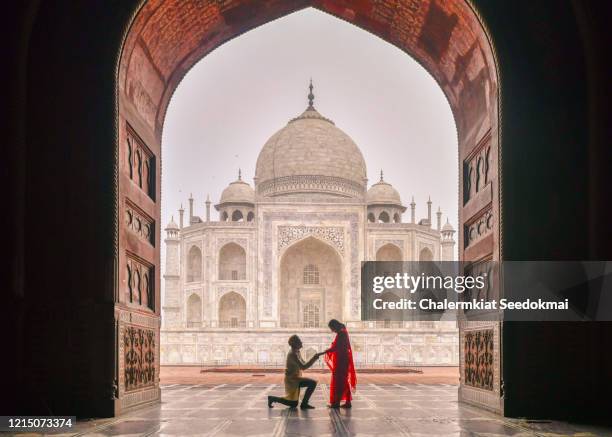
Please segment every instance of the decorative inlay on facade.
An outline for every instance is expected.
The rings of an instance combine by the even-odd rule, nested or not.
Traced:
[[[132,390],[151,385],[155,383],[155,352],[156,348],[155,341],[155,331],[150,329],[144,329],[140,327],[126,326],[123,331],[124,357],[124,382],[126,391]]]
[[[257,185],[258,194],[264,196],[273,196],[285,193],[293,193],[301,191],[308,192],[327,192],[336,194],[340,193],[350,197],[362,197],[365,192],[365,187],[353,181],[338,177],[315,175],[291,175],[277,178],[262,182]]]
[[[246,250],[247,248],[247,241],[249,241],[245,238],[221,238],[217,239],[217,248],[220,248],[224,246],[229,243],[234,243],[240,246],[244,249]]]
[[[374,252],[376,253],[380,248],[388,244],[391,244],[397,246],[400,250],[404,251],[404,242],[403,240],[395,239],[391,240],[387,239],[382,239],[384,240],[376,240],[375,244],[375,248]]]
[[[135,132],[128,124],[127,127],[127,169],[130,179],[144,192],[152,199],[155,200],[155,156]]]
[[[484,330],[477,330],[465,332],[464,337],[464,383],[467,385],[491,391],[494,389],[494,333],[493,329],[488,329]]]
[[[141,240],[145,241],[154,247],[155,235],[154,220],[152,219],[142,212],[128,201],[126,201],[125,210],[125,223],[127,228],[133,233],[138,236]]]
[[[299,226],[278,226],[278,249],[279,251],[294,242],[309,236],[314,236],[330,244],[337,249],[340,254],[344,255],[344,229],[340,227]]]
[[[491,156],[490,135],[485,135],[481,145],[478,147],[476,152],[469,157],[463,164],[463,177],[464,185],[463,189],[464,205],[479,192],[483,190],[486,185],[491,181]]]
[[[247,288],[245,287],[218,287],[216,290],[216,294],[217,300],[223,296],[225,294],[229,292],[235,292],[241,295],[245,300],[246,303],[247,299]]]
[[[153,300],[154,280],[153,267],[137,259],[129,254],[127,254],[126,259],[127,278],[126,285],[126,300],[131,303],[135,303],[149,308],[154,311],[154,298]]]
[[[465,246],[467,247],[473,244],[492,232],[493,228],[493,214],[491,206],[490,206],[479,215],[469,224],[464,226],[465,235],[464,236]]]

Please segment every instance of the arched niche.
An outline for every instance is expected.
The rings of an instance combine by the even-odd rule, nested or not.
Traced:
[[[420,250],[419,255],[419,261],[427,262],[432,261],[433,261],[434,257],[433,253],[430,248],[425,247]]]
[[[197,294],[191,294],[187,300],[186,305],[186,323],[187,327],[200,327],[202,322],[202,302],[200,298]]]
[[[188,250],[187,261],[187,269],[186,282],[194,282],[201,281],[202,277],[202,253],[198,246],[193,246]]]
[[[402,250],[396,245],[391,243],[387,243],[382,246],[377,250],[376,255],[376,261],[403,261],[403,257]]]
[[[235,292],[228,292],[221,297],[218,304],[218,314],[219,326],[223,328],[244,328],[246,325],[246,303],[244,298],[239,294]]]
[[[219,265],[218,269],[219,275],[219,280],[229,281],[236,280],[246,280],[246,252],[243,247],[235,243],[228,243],[221,248],[219,252]]]

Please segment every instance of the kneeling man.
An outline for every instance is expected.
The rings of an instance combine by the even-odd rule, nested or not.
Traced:
[[[317,384],[315,380],[308,378],[302,377],[302,371],[311,367],[324,352],[315,354],[308,362],[304,362],[301,356],[300,351],[303,345],[300,338],[296,335],[292,335],[288,341],[291,349],[287,356],[284,382],[285,388],[285,397],[268,396],[268,406],[271,408],[275,402],[283,404],[293,408],[297,407],[299,400],[299,392],[301,387],[307,387],[300,408],[302,409],[310,409],[315,408],[309,404],[309,400],[315,389]]]

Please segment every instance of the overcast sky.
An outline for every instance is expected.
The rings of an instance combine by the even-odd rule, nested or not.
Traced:
[[[306,108],[309,78],[314,82],[315,106],[322,115],[331,119],[356,142],[365,157],[370,185],[378,181],[381,167],[386,181],[399,190],[403,202],[407,207],[413,195],[417,204],[417,220],[426,216],[426,200],[431,195],[434,213],[440,207],[456,229],[457,221],[458,186],[457,141],[454,120],[449,106],[441,90],[429,73],[410,57],[395,47],[359,28],[319,11],[309,8],[264,25],[222,45],[195,65],[179,85],[168,107],[162,139],[162,218],[164,228],[172,214],[178,224],[178,208],[182,202],[187,211],[189,193],[194,193],[196,215],[204,216],[204,202],[208,193],[214,205],[224,188],[237,178],[238,167],[242,168],[243,179],[252,184],[258,154],[267,139]],[[409,211],[404,216],[404,221],[410,221]],[[216,220],[219,214],[213,209],[212,216]]]

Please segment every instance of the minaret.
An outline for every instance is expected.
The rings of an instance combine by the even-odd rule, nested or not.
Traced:
[[[447,223],[442,227],[441,232],[441,261],[454,261],[454,251],[455,243],[454,236],[455,230],[449,222],[447,217]]]
[[[414,224],[415,224],[416,216],[416,204],[414,200],[414,195],[410,204],[411,208],[411,223]]]
[[[436,212],[437,218],[437,230],[440,231],[441,229],[441,219],[442,213],[439,206],[437,213]]]
[[[179,227],[182,231],[184,224],[184,213],[185,211],[182,204],[182,202],[179,211]]]
[[[165,229],[167,235],[165,240],[166,248],[165,270],[163,276],[165,283],[163,313],[162,319],[165,327],[169,327],[178,326],[181,320],[180,313],[181,304],[180,299],[180,268],[179,259],[180,237],[180,230],[172,218]]]
[[[205,203],[206,207],[206,222],[210,222],[210,209],[211,203],[209,195],[207,195],[207,198]]]
[[[191,225],[193,220],[194,215],[193,214],[193,203],[194,201],[193,196],[194,195],[190,194],[189,203],[189,225]]]
[[[427,205],[428,212],[427,219],[429,227],[431,227],[432,221],[431,207],[432,205],[431,199],[429,196],[428,200]]]

